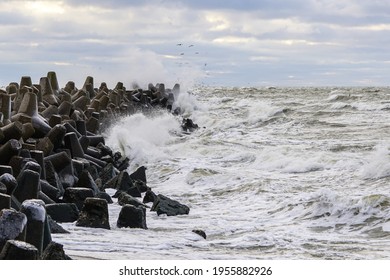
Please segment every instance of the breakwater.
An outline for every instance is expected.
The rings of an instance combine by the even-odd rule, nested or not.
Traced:
[[[131,114],[141,111],[146,113],[159,109],[168,110],[175,114],[180,114],[180,108],[174,108],[175,97],[180,93],[180,85],[176,84],[172,89],[166,89],[164,84],[149,84],[147,89],[135,88],[128,90],[121,81],[111,90],[104,81],[96,88],[93,77],[88,76],[80,89],[71,80],[61,89],[55,72],[49,72],[46,76],[41,78],[38,84],[33,84],[30,76],[22,76],[20,83],[10,83],[6,88],[0,90],[0,259],[69,259],[62,245],[52,241],[51,233],[66,233],[60,224],[64,222],[75,222],[77,226],[110,229],[108,210],[108,204],[113,202],[104,189],[111,188],[116,190],[115,196],[123,207],[117,219],[117,226],[148,229],[145,214],[146,209],[169,216],[187,214],[191,211],[187,206],[164,195],[155,193],[147,186],[146,169],[143,165],[136,170],[128,171],[129,159],[118,151],[113,151],[107,146],[101,132],[114,119],[121,115]],[[184,131],[192,131],[198,127],[189,119],[182,119],[182,127]],[[151,209],[144,203],[153,202]]]

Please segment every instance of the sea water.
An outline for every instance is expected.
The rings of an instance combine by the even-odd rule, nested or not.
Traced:
[[[390,124],[390,88],[222,88],[199,87],[179,95],[175,106],[180,106],[185,117],[190,117],[201,128],[190,134],[181,133],[180,118],[164,111],[159,111],[147,115],[140,113],[118,119],[105,132],[106,144],[131,158],[129,173],[142,165],[147,167],[147,184],[157,194],[163,194],[190,207],[189,215],[174,216],[158,215],[147,210],[147,230],[115,227],[121,206],[115,202],[109,205],[111,230],[76,227],[74,223],[62,224],[71,234],[54,234],[52,239],[64,245],[65,252],[75,259],[336,259],[388,259],[390,255]],[[195,229],[204,230],[207,235],[205,239],[191,231]],[[114,194],[114,190],[107,189],[107,193]]]

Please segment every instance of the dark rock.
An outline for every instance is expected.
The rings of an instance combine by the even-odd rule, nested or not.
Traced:
[[[99,172],[97,167],[95,166],[97,165],[88,165],[90,166],[86,167],[87,171],[89,172],[93,179],[94,180],[98,179],[99,177]]]
[[[189,214],[190,209],[189,208],[189,207],[169,198],[163,195],[159,194],[156,198],[151,209],[151,211],[156,211],[158,215],[165,214],[168,216],[171,216]]]
[[[61,182],[59,178],[58,174],[55,170],[53,165],[51,161],[45,161],[44,163],[46,175],[46,180],[49,184],[59,190],[59,197],[60,197],[64,194],[64,190],[65,191]]]
[[[88,136],[89,142],[90,145],[95,147],[100,143],[105,144],[105,141],[103,136],[97,135],[93,135],[95,136]]]
[[[120,191],[126,191],[133,187],[134,187],[133,182],[129,175],[126,171],[121,171],[117,177],[118,177],[114,188]]]
[[[7,165],[0,165],[0,176],[7,173],[13,175],[13,171],[11,166]]]
[[[150,208],[148,206],[144,204],[134,197],[130,195],[125,192],[121,192],[118,196],[118,204],[122,206],[127,204],[132,205],[136,207],[141,206],[146,208]]]
[[[57,202],[60,197],[63,194],[61,194],[59,189],[55,187],[50,184],[45,180],[40,180],[41,191],[46,195],[52,200],[55,202]]]
[[[76,205],[77,204],[71,203],[59,203],[55,204],[50,204],[46,205],[46,210],[48,215],[55,221],[61,223],[67,223],[76,221],[79,217],[79,210]]]
[[[21,170],[21,173],[26,170],[29,170],[37,172],[40,176],[41,172],[41,167],[35,160],[31,160],[29,161],[24,163],[24,164]]]
[[[103,185],[103,189],[114,189],[116,188],[117,180],[118,182],[119,173],[118,175],[112,178],[104,184]]]
[[[0,128],[0,130],[3,136],[1,140],[0,138],[0,144],[4,144],[5,143],[11,139],[19,139],[22,137],[23,131],[23,124],[18,121],[17,121],[10,123]]]
[[[108,204],[112,204],[113,202],[113,201],[110,195],[105,192],[102,191],[100,192],[94,197],[104,199],[106,200]]]
[[[47,135],[48,139],[49,138],[53,145],[53,149],[55,150],[62,146],[63,140],[66,133],[66,128],[64,125],[60,124],[58,124],[53,127]]]
[[[98,194],[100,191],[97,186],[94,180],[91,175],[87,170],[83,170],[76,185],[76,187],[87,188],[92,189],[93,191],[94,196]]]
[[[193,230],[192,231],[192,232],[197,234],[205,239],[207,238],[206,234],[203,230],[195,229]]]
[[[145,182],[139,180],[135,180],[133,183],[140,193],[143,193],[150,189],[146,184]]]
[[[56,234],[69,234],[70,232],[66,230],[60,225],[55,221],[52,219],[50,215],[47,216],[47,217],[50,230],[51,233]]]
[[[194,122],[190,119],[188,117],[187,119],[183,119],[182,125],[182,129],[187,132],[192,132],[197,129],[199,128],[197,124],[193,123]]]
[[[84,135],[79,138],[79,142],[84,152],[86,152],[89,146],[89,140],[87,136]]]
[[[113,164],[114,162],[113,158],[111,156],[107,155],[105,156],[101,156],[103,157],[99,158],[107,163],[109,163]]]
[[[49,161],[52,163],[54,168],[57,173],[61,171],[66,167],[72,163],[71,157],[70,157],[66,151],[63,151],[46,157],[45,158],[44,160],[46,164],[46,162]]]
[[[143,203],[147,203],[151,202],[154,203],[155,199],[156,201],[157,196],[153,191],[149,189],[150,190],[147,190],[145,194],[143,199]]]
[[[130,175],[130,178],[134,180],[139,180],[145,183],[145,184],[147,183],[146,174],[146,168],[145,166],[141,166],[134,172]]]
[[[71,163],[61,170],[58,174],[60,181],[64,189],[71,187],[75,187],[74,186],[77,182],[78,178],[75,175],[72,162]]]
[[[27,242],[33,245],[38,249],[41,254],[45,246],[43,246],[44,240],[44,232],[46,216],[46,212],[43,201],[36,199],[28,199],[30,200],[25,200],[22,204],[21,212],[25,214],[27,218],[26,241]]]
[[[40,178],[42,179],[46,179],[46,175],[44,159],[44,155],[43,151],[37,150],[31,150],[30,153],[32,158],[40,165],[41,169]]]
[[[79,177],[80,177],[81,173],[88,167],[90,166],[90,165],[89,161],[82,158],[78,158],[76,159],[72,159],[73,170],[74,170],[76,176]]]
[[[132,196],[135,197],[142,197],[142,195],[137,186],[135,185],[133,185],[133,186],[127,189],[126,192],[127,193]]]
[[[115,165],[119,171],[122,171],[127,170],[128,166],[129,168],[129,163],[130,159],[126,157],[122,159],[117,161],[118,162],[114,162]]]
[[[14,192],[14,196],[21,202],[22,202],[27,199],[34,199],[38,198],[38,194],[40,189],[40,173],[31,170],[25,169],[27,170],[23,170],[17,178],[17,187]]]
[[[102,143],[99,143],[96,147],[101,151],[101,155],[104,156],[108,156],[113,157],[113,153],[111,149],[107,146]]]
[[[66,202],[70,203],[74,203],[77,205],[78,209],[82,209],[84,202],[87,198],[94,197],[94,194],[92,189],[88,188],[80,188],[70,187],[66,189],[63,197],[63,201]]]
[[[84,136],[88,135],[87,134],[85,121],[83,120],[79,120],[77,121],[76,122],[76,128],[79,133]]]
[[[42,254],[42,260],[71,260],[71,258],[65,254],[63,247],[63,245],[55,242],[51,242],[46,248]]]
[[[7,194],[7,188],[4,184],[0,182],[0,194]]]
[[[2,183],[7,189],[7,190],[6,194],[11,195],[12,195],[17,186],[17,181],[14,177],[14,176],[8,173],[7,173],[0,175],[0,183]]]
[[[9,165],[12,167],[15,178],[19,178],[18,177],[24,165],[30,161],[32,160],[28,158],[24,158],[19,156],[13,156],[9,162]]]
[[[40,255],[38,249],[34,246],[28,243],[22,241],[14,240],[8,240],[0,254],[0,260],[38,260]]]
[[[94,157],[87,154],[84,155],[85,159],[86,159],[92,163],[96,166],[99,167],[99,171],[100,170],[106,165],[106,162]]]
[[[86,155],[87,153],[88,155],[97,159],[101,159],[102,155],[101,156],[101,151],[98,149],[94,147],[90,146],[89,146],[86,151]]]
[[[3,209],[10,209],[11,207],[11,196],[8,195],[4,193],[0,193],[0,212]]]
[[[120,228],[126,227],[147,229],[146,220],[146,213],[145,208],[141,207],[136,207],[132,205],[124,205],[121,210],[117,221],[117,227]]]
[[[5,165],[3,164],[8,164],[9,162],[12,157],[18,154],[22,147],[21,143],[18,140],[14,139],[10,139],[9,141],[4,144],[0,147],[0,164]]]
[[[72,132],[65,134],[64,138],[65,146],[66,148],[70,150],[72,158],[77,158],[75,157],[83,158],[84,156],[84,152],[77,137],[76,133]]]
[[[103,186],[109,181],[117,175],[114,167],[113,164],[109,163],[99,172],[99,178],[101,178]]]
[[[38,194],[38,199],[42,200],[45,204],[52,204],[56,202],[53,200],[43,192],[41,191],[39,191]]]
[[[25,231],[27,223],[27,218],[25,214],[16,211],[12,209],[4,209],[0,211],[0,251],[1,251],[7,240],[15,239],[24,241],[26,237],[26,231]]]
[[[54,145],[48,137],[43,137],[38,140],[36,144],[36,149],[42,151],[44,155],[45,156],[46,156],[50,155],[54,148]]]
[[[76,223],[76,226],[98,228],[110,229],[109,221],[108,208],[107,201],[103,199],[97,198],[87,198],[84,203],[83,207],[80,213],[79,218]]]

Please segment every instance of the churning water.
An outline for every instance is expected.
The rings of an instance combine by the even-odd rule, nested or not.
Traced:
[[[189,215],[170,217],[147,211],[147,230],[115,227],[120,208],[116,203],[109,205],[111,230],[83,228],[70,223],[62,225],[72,234],[54,236],[54,240],[63,244],[66,252],[74,258],[121,259],[386,259],[390,257],[390,124],[390,88],[199,88],[179,96],[178,105],[201,128],[191,134],[181,134],[179,119],[163,111],[149,116],[137,114],[122,118],[106,132],[107,145],[126,154],[131,160],[130,173],[142,164],[147,167],[148,186],[157,194],[163,194],[191,207]],[[203,229],[207,235],[206,240],[192,232],[193,229]]]

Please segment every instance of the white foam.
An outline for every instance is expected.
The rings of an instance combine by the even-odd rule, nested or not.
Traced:
[[[197,100],[195,95],[189,92],[181,92],[181,93],[177,95],[175,101],[173,105],[173,109],[177,108],[175,107],[180,107],[181,109],[181,113],[184,117],[188,117],[192,115],[195,110],[199,110],[202,106]]]
[[[181,129],[179,120],[169,113],[165,112],[160,112],[157,114],[149,116],[139,113],[125,117],[112,127],[105,133],[106,143],[109,146],[114,150],[118,150],[124,155],[130,158],[131,167],[147,164],[149,162],[170,156],[164,150],[165,145],[174,140],[175,136],[174,133],[179,133]]]
[[[382,144],[376,146],[374,151],[368,156],[365,164],[361,167],[360,172],[361,177],[365,179],[378,179],[390,176],[390,165],[389,146]]]

